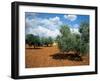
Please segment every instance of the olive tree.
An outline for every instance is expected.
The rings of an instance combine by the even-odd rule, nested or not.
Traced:
[[[53,43],[54,42],[52,37],[48,37],[48,43],[51,47]]]
[[[81,34],[81,42],[80,51],[82,55],[89,53],[89,23],[84,22],[82,23],[81,23],[79,31]]]
[[[51,46],[52,46],[53,42],[54,42],[52,38],[50,37],[42,37],[41,40],[42,45]]]
[[[32,46],[33,39],[33,35],[31,34],[27,34],[25,38],[26,44],[29,44],[27,45]]]
[[[40,40],[39,36],[36,36],[32,34],[28,34],[27,36],[26,34],[26,44],[29,44],[27,45],[32,46],[33,45],[35,49],[38,45],[39,47],[40,41]]]
[[[78,31],[81,32],[79,34],[75,33],[73,33],[70,31],[70,27],[66,25],[61,26],[60,30],[60,34],[62,35],[58,35],[56,39],[57,43],[58,43],[58,47],[62,53],[67,53],[65,52],[73,51],[77,53],[78,55],[82,55],[90,53],[89,52],[89,23],[83,22],[85,23],[81,23]]]
[[[62,27],[61,25],[60,31],[61,35],[57,36],[57,39],[56,39],[58,43],[58,48],[59,48],[61,52],[66,53],[64,52],[69,52],[72,48],[73,45],[70,44],[74,44],[72,42],[74,41],[70,39],[73,37],[71,37],[71,33],[69,27],[67,25],[63,25]]]

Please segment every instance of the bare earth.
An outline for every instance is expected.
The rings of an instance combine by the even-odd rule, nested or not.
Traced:
[[[57,47],[58,46],[48,47],[42,47],[35,49],[33,47],[29,48],[27,45],[26,47],[25,54],[26,52],[25,56],[25,60],[26,68],[30,68],[43,67],[51,67],[66,66],[76,66],[85,65],[89,65],[89,56],[85,56],[81,58],[84,60],[80,61],[74,61],[66,59],[55,59],[51,56],[56,54],[60,52],[59,51]]]

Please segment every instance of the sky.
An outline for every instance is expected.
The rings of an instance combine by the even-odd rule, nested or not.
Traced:
[[[73,33],[79,33],[79,30],[78,32],[81,22],[88,22],[89,24],[89,17],[88,15],[84,15],[70,14],[61,14],[45,13],[39,13],[29,12],[25,12],[25,34],[30,34],[37,35],[41,37],[52,37],[54,38],[58,35],[60,35],[59,28],[60,30],[61,25],[68,25],[70,27],[70,31]]]

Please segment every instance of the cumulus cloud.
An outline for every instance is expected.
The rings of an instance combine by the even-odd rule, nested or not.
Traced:
[[[80,34],[79,29],[79,25],[78,24],[74,24],[70,29],[71,32],[74,33]]]
[[[80,28],[70,28],[70,31],[73,33],[80,34],[79,29]]]
[[[25,33],[27,34],[31,33],[32,29],[35,27],[37,27],[38,23],[39,22],[34,19],[32,19],[26,18],[25,21]]]
[[[64,15],[64,18],[70,20],[70,21],[74,21],[78,18],[77,17],[76,15]]]
[[[56,16],[57,17],[47,19],[43,19],[40,23],[42,23],[43,26],[51,30],[57,29],[62,23],[60,20],[60,18]]]
[[[34,35],[37,35],[41,37],[52,37],[54,38],[61,33],[59,31],[58,29],[52,30],[50,30],[44,27],[40,26],[38,27],[33,29],[32,31]]]
[[[61,23],[59,16],[58,18],[57,16],[52,18],[47,19],[35,18],[32,19],[26,18],[25,25],[26,29],[25,27],[26,32],[25,30],[26,34],[32,34],[41,36],[46,37],[50,37],[48,36],[55,37],[60,34],[59,30],[59,26],[62,25],[62,21]]]

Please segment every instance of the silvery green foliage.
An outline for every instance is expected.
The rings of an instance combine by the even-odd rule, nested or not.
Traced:
[[[66,25],[61,26],[60,31],[61,35],[57,36],[57,39],[56,40],[58,44],[58,49],[59,47],[60,51],[64,53],[65,52],[73,51],[81,55],[87,54],[89,51],[89,27],[88,23],[82,23],[80,26],[79,30],[80,34],[72,33],[71,34],[70,27]]]

